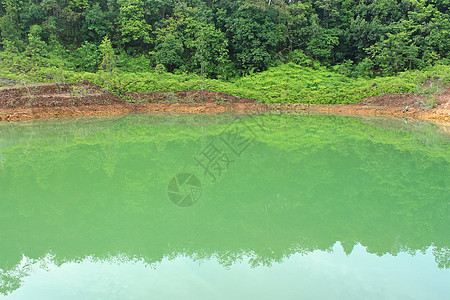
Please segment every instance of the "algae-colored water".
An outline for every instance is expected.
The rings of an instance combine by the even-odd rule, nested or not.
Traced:
[[[309,115],[265,115],[244,116],[230,115],[213,116],[134,116],[57,121],[0,123],[0,299],[158,299],[171,298],[224,299],[374,298],[445,299],[450,295],[450,258],[449,135],[436,125],[416,121]]]

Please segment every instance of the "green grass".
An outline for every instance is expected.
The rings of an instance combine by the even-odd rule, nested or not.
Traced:
[[[324,67],[314,69],[290,63],[271,68],[266,71],[250,75],[231,81],[224,81],[213,79],[206,79],[194,74],[175,74],[155,71],[130,73],[117,70],[112,75],[102,72],[93,73],[85,72],[77,72],[49,64],[45,67],[28,67],[26,72],[20,71],[24,68],[17,68],[21,61],[18,61],[15,70],[5,64],[0,65],[0,77],[18,80],[23,84],[40,83],[67,83],[88,80],[104,88],[121,95],[127,92],[174,91],[185,90],[199,90],[203,88],[209,90],[257,100],[266,103],[301,103],[338,104],[355,103],[366,97],[390,93],[411,92],[421,93],[428,92],[421,85],[428,80],[439,83],[441,87],[450,83],[450,66],[439,65],[418,71],[407,71],[391,77],[363,78],[348,77],[332,71]]]

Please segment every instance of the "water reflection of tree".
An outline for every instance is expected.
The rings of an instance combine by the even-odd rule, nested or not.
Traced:
[[[450,252],[449,248],[436,248],[432,250],[439,268],[443,268],[447,269],[450,268]]]
[[[16,127],[9,133],[2,127],[2,132],[18,140],[2,149],[6,158],[0,172],[0,209],[0,241],[8,241],[0,258],[3,291],[15,290],[25,273],[11,273],[23,253],[34,259],[45,257],[50,249],[58,258],[57,264],[82,259],[90,254],[102,260],[121,253],[143,258],[149,264],[180,255],[198,259],[216,258],[225,268],[249,256],[251,266],[269,266],[296,253],[307,253],[317,250],[329,251],[338,240],[349,255],[355,244],[360,243],[370,252],[378,255],[422,251],[435,244],[433,252],[439,268],[448,268],[448,211],[444,181],[448,158],[445,153],[445,140],[435,137],[431,146],[416,141],[414,131],[392,131],[362,124],[356,119],[318,116],[264,116],[268,130],[259,135],[253,146],[213,185],[205,183],[204,195],[201,202],[189,210],[176,210],[166,198],[167,181],[186,166],[199,149],[202,137],[213,138],[223,130],[230,116],[223,117],[216,123],[211,119],[137,116],[115,122],[103,121],[74,124],[47,123],[28,127]],[[31,142],[23,137],[28,134],[36,136]],[[59,133],[67,137],[63,142],[58,142]]]
[[[56,262],[55,257],[49,254],[47,254],[40,258],[35,259],[31,259],[23,256],[19,263],[13,267],[9,269],[5,269],[0,268],[0,294],[7,295],[20,287],[24,277],[29,276],[33,269],[39,268],[42,269],[48,269],[48,266]]]
[[[22,278],[27,274],[14,275],[11,275],[7,272],[1,271],[0,274],[0,294],[7,295],[17,289],[21,286],[21,282]]]

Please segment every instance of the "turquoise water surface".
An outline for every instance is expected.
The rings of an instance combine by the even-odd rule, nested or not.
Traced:
[[[409,120],[285,114],[243,115],[226,114],[213,116],[203,115],[173,116],[167,115],[137,115],[121,117],[76,119],[7,123],[0,124],[0,298],[13,299],[250,299],[344,298],[349,299],[448,299],[450,295],[449,135],[445,128],[429,123]]]

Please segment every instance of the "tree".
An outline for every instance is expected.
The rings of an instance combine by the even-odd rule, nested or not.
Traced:
[[[184,71],[193,72],[199,72],[211,76],[215,76],[222,75],[223,68],[220,67],[228,62],[228,43],[225,34],[215,28],[214,24],[208,21],[205,15],[208,13],[199,9],[180,5],[175,9],[174,16],[167,19],[165,26],[159,29],[156,41],[156,50],[155,55],[157,63],[164,64],[170,72],[175,68],[182,67]]]
[[[99,65],[103,62],[103,58],[105,58],[105,55],[102,54],[98,46],[94,43],[84,42],[72,55],[74,66],[79,70],[91,72],[97,72]],[[106,42],[105,47],[110,48],[110,43]],[[108,63],[109,57],[105,61],[105,67]],[[109,52],[107,56],[111,56],[110,50],[106,51]]]
[[[379,41],[384,34],[384,27],[377,18],[376,18],[369,22],[359,16],[355,17],[357,18],[351,20],[348,28],[345,29],[342,35],[342,40],[340,44],[341,51],[343,52],[343,57],[347,59],[351,59],[355,61],[361,61],[367,56],[366,49],[375,43]]]
[[[257,70],[261,71],[267,69],[276,53],[277,47],[283,40],[283,27],[276,23],[274,19],[277,15],[274,10],[270,10],[270,14],[266,12],[265,6],[261,9],[259,6],[251,5],[248,2],[241,5],[238,10],[229,16],[226,24],[227,34],[231,43],[231,53],[239,66],[247,70]]]
[[[310,37],[306,48],[309,54],[315,59],[326,61],[332,61],[333,57],[333,50],[335,46],[339,44],[339,39],[333,30],[328,30],[323,28],[319,25],[319,21],[318,16],[314,14],[311,18],[310,22],[311,24],[308,28],[308,30]]]
[[[0,19],[0,30],[2,39],[1,40],[3,47],[10,51],[15,51],[18,49],[20,50],[23,46],[20,35],[21,31],[19,27],[19,16],[20,6],[12,0],[3,0],[2,5],[5,11],[4,15]]]
[[[84,30],[86,38],[89,38],[90,41],[97,43],[102,40],[105,35],[110,31],[111,27],[110,23],[108,19],[110,14],[108,12],[104,12],[101,8],[99,3],[95,3],[91,8],[83,13],[85,20],[83,23]]]
[[[103,70],[109,73],[113,73],[116,61],[116,56],[110,40],[107,36],[105,36],[102,41],[102,42],[99,46],[102,58],[101,66]]]
[[[143,0],[118,0],[117,2],[119,6],[119,14],[118,19],[119,31],[121,38],[120,43],[125,46],[138,47],[144,50],[151,41],[150,36],[151,26],[145,21],[145,6]]]
[[[38,25],[32,25],[30,29],[30,31],[28,35],[28,43],[26,49],[26,54],[34,60],[38,60],[43,57],[45,57],[48,55],[47,51],[47,47],[46,43],[42,41],[40,35],[42,31],[42,28]]]
[[[158,39],[159,43],[156,48],[156,52],[155,54],[156,60],[158,64],[163,64],[169,71],[173,71],[173,69],[178,68],[183,62],[182,58],[183,50],[183,45],[179,37],[172,33],[168,33]]]
[[[385,74],[394,74],[400,71],[404,71],[418,65],[419,61],[418,57],[419,51],[418,47],[412,41],[409,33],[405,32],[400,32],[395,34],[388,33],[383,39],[367,49],[367,52],[375,65],[375,68]]]

